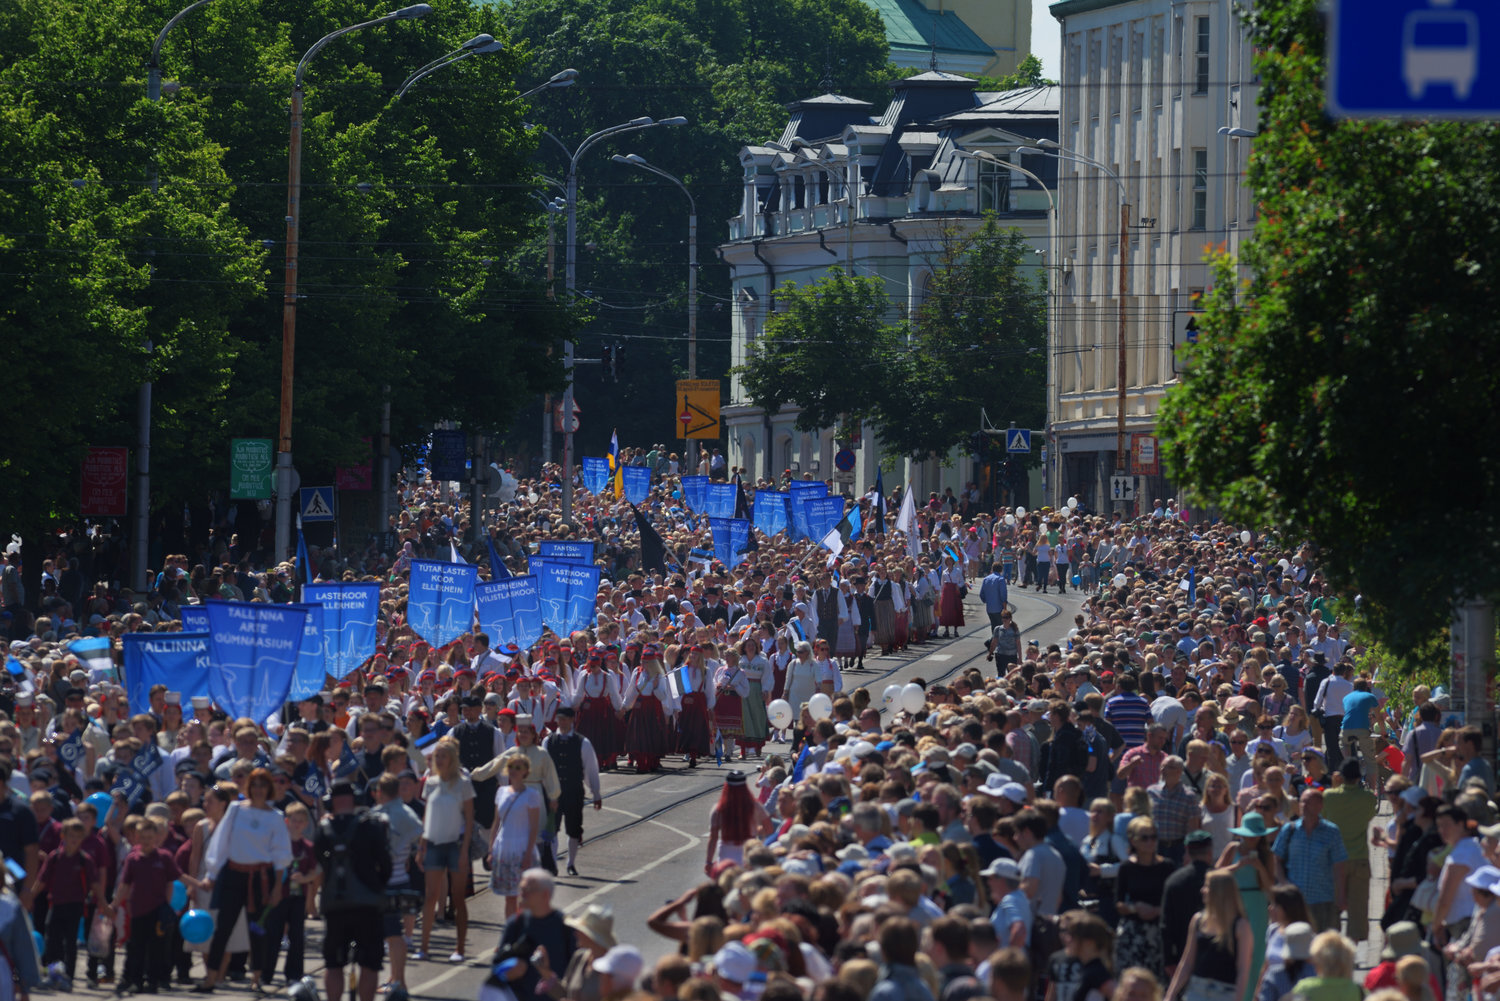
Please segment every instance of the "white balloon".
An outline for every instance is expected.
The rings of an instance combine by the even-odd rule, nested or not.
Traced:
[[[1252,539],[1252,533],[1247,529],[1240,532],[1240,539],[1242,543],[1247,545],[1251,543]]]
[[[1016,509],[1016,517],[1023,517],[1027,514],[1025,506],[1018,506]]]
[[[841,761],[847,760],[852,754],[852,744],[846,743],[839,747],[835,753],[835,761]]]
[[[1114,577],[1112,582],[1114,587],[1122,587],[1126,585],[1127,581],[1126,575],[1123,573],[1117,573]]]
[[[1285,571],[1289,569],[1290,565],[1289,561],[1284,558],[1278,561],[1278,565],[1281,570]]]
[[[784,729],[792,725],[793,719],[793,709],[785,699],[779,699],[771,702],[767,708],[768,717],[772,725],[778,729]]]
[[[1012,527],[1016,524],[1016,520],[1015,516],[1011,514],[1007,514],[1004,519],[1005,525]]]
[[[1067,635],[1067,639],[1072,639],[1076,637],[1078,633],[1078,629],[1075,627],[1070,629]]]
[[[808,709],[813,721],[820,721],[831,717],[832,709],[832,699],[825,693],[820,692],[813,695],[808,702]]]
[[[901,705],[903,710],[910,714],[915,714],[921,711],[925,703],[925,690],[919,685],[914,682],[903,687],[901,694]]]
[[[897,705],[902,689],[902,685],[898,684],[890,684],[884,690],[882,696],[883,705],[888,708]]]
[[[1079,503],[1077,497],[1069,497],[1066,502],[1067,506],[1070,510],[1076,509]]]

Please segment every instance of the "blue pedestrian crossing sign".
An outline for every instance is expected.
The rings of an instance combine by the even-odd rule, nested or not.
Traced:
[[[1031,439],[1032,433],[1030,429],[1010,428],[1006,430],[1006,453],[1029,453],[1031,449]]]
[[[300,508],[302,523],[330,522],[335,521],[334,486],[327,486],[300,488]]]

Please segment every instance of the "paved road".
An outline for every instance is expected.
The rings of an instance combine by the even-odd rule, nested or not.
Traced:
[[[603,811],[585,813],[586,840],[579,857],[579,878],[559,877],[558,905],[574,915],[596,902],[613,908],[617,939],[639,946],[650,965],[672,947],[645,927],[648,914],[702,882],[708,814],[731,764],[706,763],[688,770],[679,759],[668,759],[661,774],[642,776],[626,771],[607,773],[601,779],[606,802]],[[885,686],[919,677],[933,684],[975,663],[990,675],[994,668],[984,660],[987,621],[974,588],[966,612],[967,628],[959,639],[866,660],[866,671],[845,674],[845,687],[868,687],[877,706]],[[407,977],[413,997],[474,998],[485,975],[485,963],[502,927],[500,901],[485,892],[470,900],[472,962],[458,967],[429,962],[414,964]],[[1064,637],[1081,602],[1072,591],[1063,596],[1012,590],[1012,601],[1024,635],[1046,644]],[[432,954],[446,956],[452,947],[451,929],[439,928],[435,933]],[[787,754],[787,745],[767,745],[768,753]]]

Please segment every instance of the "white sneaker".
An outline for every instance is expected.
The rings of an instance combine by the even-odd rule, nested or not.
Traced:
[[[466,957],[460,952],[454,952],[449,957],[449,962],[454,963],[462,963],[466,961]]]

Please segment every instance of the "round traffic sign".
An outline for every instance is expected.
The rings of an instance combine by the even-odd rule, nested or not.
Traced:
[[[691,424],[692,419],[691,413],[686,410],[679,414],[679,421],[685,425]]]
[[[856,456],[853,450],[845,448],[838,451],[834,458],[834,462],[835,466],[839,471],[848,472],[854,469],[856,462]]]

